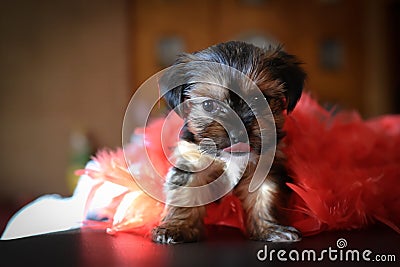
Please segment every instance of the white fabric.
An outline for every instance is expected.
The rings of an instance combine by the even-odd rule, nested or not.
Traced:
[[[86,217],[85,211],[85,207],[88,196],[93,186],[100,182],[91,178],[86,175],[82,175],[79,180],[73,195],[71,197],[65,198],[55,194],[51,195],[45,195],[28,204],[16,213],[9,221],[1,237],[2,240],[6,240],[62,231],[79,228]],[[112,198],[122,193],[126,188],[118,185],[106,182],[97,190],[92,202],[90,204],[89,211],[96,211],[107,206],[111,202]],[[86,168],[97,169],[98,165],[92,161],[87,164]]]

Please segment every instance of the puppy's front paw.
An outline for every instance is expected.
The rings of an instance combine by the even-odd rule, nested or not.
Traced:
[[[157,243],[168,244],[175,244],[187,242],[192,242],[199,241],[201,236],[201,230],[197,228],[180,225],[166,224],[162,224],[152,230],[152,240]]]
[[[301,239],[301,234],[296,228],[289,226],[284,226],[275,224],[271,224],[266,230],[261,233],[250,238],[261,241],[274,242],[293,242],[300,241]]]

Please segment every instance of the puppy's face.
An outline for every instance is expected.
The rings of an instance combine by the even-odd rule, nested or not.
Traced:
[[[166,73],[162,80],[161,85],[162,90],[168,87],[163,85],[174,83],[170,80],[180,80],[179,85],[165,91],[165,99],[171,108],[176,108],[178,113],[185,119],[185,126],[181,137],[185,140],[199,144],[207,151],[221,152],[226,151],[235,154],[250,152],[257,154],[263,153],[273,143],[280,140],[284,135],[282,129],[284,120],[283,111],[290,112],[296,104],[301,94],[305,76],[294,57],[278,49],[265,50],[242,42],[231,42],[217,45],[196,53],[181,56],[177,62],[178,68]],[[275,130],[277,140],[271,140],[271,134]]]
[[[217,151],[223,150],[235,154],[239,154],[248,152],[261,153],[262,148],[267,149],[270,138],[260,138],[270,136],[275,129],[274,119],[270,111],[267,107],[267,103],[264,95],[257,93],[256,88],[252,90],[248,87],[235,83],[234,87],[231,85],[222,86],[209,83],[198,83],[192,85],[187,94],[186,104],[183,111],[186,119],[186,123],[187,131],[193,134],[193,142],[200,143],[205,150],[213,151],[206,145],[215,145]],[[205,140],[213,140],[208,142]]]

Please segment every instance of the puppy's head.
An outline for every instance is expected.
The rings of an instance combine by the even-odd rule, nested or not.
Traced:
[[[263,49],[243,42],[233,41],[216,45],[192,54],[184,54],[179,57],[174,67],[167,71],[160,80],[160,86],[167,104],[179,114],[185,121],[182,138],[188,141],[198,143],[211,139],[216,146],[216,150],[222,150],[241,153],[251,151],[259,154],[263,152],[262,147],[268,148],[268,138],[260,138],[267,135],[276,128],[278,142],[283,136],[284,110],[288,113],[294,109],[301,95],[305,77],[305,73],[300,67],[297,59],[278,48]]]

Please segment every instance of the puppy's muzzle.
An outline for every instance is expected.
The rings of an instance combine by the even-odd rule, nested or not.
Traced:
[[[246,143],[248,142],[248,138],[247,134],[244,130],[240,129],[231,129],[229,132],[229,136],[232,144],[242,143]]]

